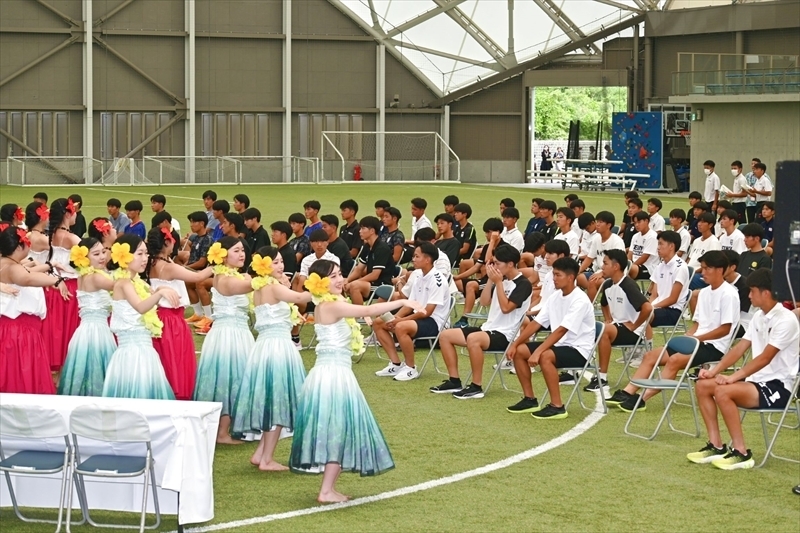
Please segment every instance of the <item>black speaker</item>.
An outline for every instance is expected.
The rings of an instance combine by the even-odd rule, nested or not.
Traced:
[[[773,289],[779,300],[792,300],[789,282],[794,293],[795,300],[800,300],[800,243],[796,242],[798,235],[790,236],[790,227],[796,232],[800,230],[800,161],[785,161],[777,163],[775,177],[775,196],[776,210],[774,232],[773,271]],[[789,270],[787,279],[787,259]]]

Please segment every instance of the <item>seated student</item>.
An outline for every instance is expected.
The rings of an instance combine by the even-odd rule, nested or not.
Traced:
[[[696,224],[698,213],[695,209],[698,203],[702,205],[703,208],[700,212],[708,210],[707,205],[703,202],[703,198],[701,193],[697,191],[691,191],[688,196],[689,208],[687,211],[687,217],[686,219],[688,228],[693,239],[697,238],[701,235]]]
[[[633,279],[650,279],[650,273],[654,271],[659,261],[657,250],[657,233],[650,228],[649,221],[650,216],[642,211],[633,214],[633,225],[637,228],[637,233],[632,237],[630,249],[628,251],[628,257],[631,262],[629,274]]]
[[[621,236],[625,245],[626,249],[630,248],[632,239],[638,232],[634,223],[633,218],[636,213],[642,212],[642,200],[638,198],[631,198],[628,203],[628,217],[629,223],[626,224],[624,230],[621,234]]]
[[[556,221],[559,231],[553,239],[566,241],[570,249],[570,256],[574,259],[578,259],[579,247],[579,238],[577,234],[571,230],[574,218],[574,212],[569,208],[561,207],[557,211]]]
[[[392,377],[397,381],[409,381],[419,377],[414,358],[415,354],[414,339],[422,337],[435,337],[445,325],[449,318],[449,295],[446,279],[433,265],[440,253],[432,243],[421,243],[415,249],[412,260],[416,270],[421,270],[423,274],[414,284],[411,290],[413,300],[423,305],[424,309],[413,309],[409,307],[403,307],[388,321],[381,317],[374,320],[373,327],[377,339],[388,355],[390,362],[384,369],[376,372],[377,377]],[[395,338],[399,343],[406,362],[400,362],[395,345]]]
[[[446,254],[452,266],[458,263],[461,244],[454,234],[453,227],[455,223],[455,219],[447,213],[443,213],[436,216],[434,221],[437,225],[438,233],[439,237],[435,244],[437,248]]]
[[[541,217],[540,206],[545,201],[541,198],[532,198],[531,213],[533,217],[529,219],[523,235],[527,238],[532,232],[539,232],[545,224],[545,219]]]
[[[157,194],[150,197],[151,204],[151,210],[156,214],[157,214],[165,210],[166,201],[166,197],[161,194]],[[177,221],[174,217],[171,221],[171,228],[180,234],[181,229],[179,221]],[[154,220],[151,224],[151,227],[156,227]]]
[[[188,218],[192,234],[186,237],[189,249],[178,254],[189,254],[183,262],[187,268],[197,271],[204,269],[208,264],[207,257],[208,251],[213,243],[210,232],[206,227],[208,219],[205,211],[198,211],[190,214]],[[198,327],[209,325],[212,312],[210,295],[207,289],[196,284],[187,282],[186,286],[190,304],[194,312],[192,316],[188,318],[187,322]],[[199,323],[205,319],[205,324]]]
[[[339,218],[332,214],[321,216],[322,229],[328,236],[328,244],[327,249],[339,259],[340,268],[343,275],[347,275],[351,270],[354,262],[350,255],[350,250],[348,246],[342,238],[338,236]]]
[[[143,208],[142,202],[138,200],[130,200],[125,205],[126,214],[130,221],[129,225],[125,227],[123,232],[127,234],[134,234],[145,240],[146,236],[146,228],[144,222],[140,220],[140,215]]]
[[[384,210],[382,220],[383,226],[383,230],[379,236],[379,238],[382,242],[386,243],[392,252],[392,258],[395,264],[399,264],[402,260],[405,250],[406,240],[404,234],[399,228],[399,220],[403,217],[398,208],[393,207],[389,207]]]
[[[563,257],[554,262],[552,274],[556,291],[550,296],[540,312],[508,347],[506,356],[513,361],[518,379],[523,389],[524,397],[520,402],[506,409],[512,413],[531,412],[533,417],[539,419],[562,419],[569,416],[561,400],[560,386],[558,369],[564,367],[584,366],[593,347],[595,336],[595,322],[593,305],[584,292],[575,286],[579,265],[574,259]],[[531,368],[538,365],[541,371],[550,396],[550,404],[538,410],[538,401],[535,397],[531,379]],[[543,327],[553,330],[542,342],[526,342]]]
[[[613,249],[625,251],[624,243],[621,237],[611,231],[615,223],[614,214],[608,211],[600,211],[595,218],[595,233],[592,237],[581,264],[580,271],[584,274],[578,276],[578,286],[586,290],[591,301],[593,301],[604,279],[602,271],[604,253]]]
[[[572,202],[579,200],[579,196],[577,194],[573,193],[568,193],[564,198],[564,202],[565,200],[566,207],[570,207]]]
[[[213,227],[212,238],[215,242],[223,237],[224,233],[220,226],[224,217],[230,210],[230,204],[224,199],[222,200],[217,200],[213,202],[211,209],[213,219],[216,223]]]
[[[33,202],[35,202],[43,204],[48,205],[48,197],[47,193],[41,191],[34,194],[32,200],[33,198]]]
[[[765,248],[766,253],[771,257],[773,255],[774,243],[774,227],[775,207],[775,203],[771,201],[763,202],[761,210],[761,218],[762,216],[761,224],[764,230],[764,237],[768,242]]]
[[[157,228],[165,229],[170,232],[175,243],[180,243],[180,234],[176,231],[172,225],[172,216],[167,211],[163,210],[155,214],[152,220],[153,228]],[[171,259],[176,259],[179,251],[179,246],[174,245],[171,254]]]
[[[724,273],[728,266],[728,261],[723,252],[717,250],[708,252],[701,258],[703,276],[708,286],[700,291],[697,310],[693,317],[694,323],[685,335],[702,341],[693,361],[693,366],[719,361],[727,348],[735,332],[733,326],[739,322],[739,298],[736,289],[724,281]],[[661,346],[646,353],[642,362],[633,377],[637,379],[645,379],[650,376],[655,365],[666,366],[660,375],[664,379],[672,379],[686,366],[689,356],[667,349],[663,355]],[[630,383],[623,389],[618,390],[606,401],[610,405],[617,405],[623,410],[628,412],[632,411],[639,397],[637,393],[638,387]],[[646,409],[645,402],[660,391],[649,389],[644,392],[638,407],[641,411]]]
[[[744,241],[744,235],[737,227],[737,221],[738,213],[732,209],[725,209],[720,216],[719,223],[723,229],[722,234],[718,237],[720,244],[722,250],[732,250],[739,254],[743,253],[747,248]]]
[[[651,276],[651,282],[649,290],[650,300],[654,309],[653,318],[648,327],[674,326],[678,321],[689,294],[689,269],[685,262],[676,254],[682,240],[675,231],[667,230],[658,235],[658,255],[660,262]],[[652,335],[649,330],[646,338],[651,339]]]
[[[305,257],[311,253],[311,248],[308,238],[305,233],[306,219],[304,215],[300,213],[294,213],[289,216],[288,221],[293,233],[294,237],[289,243],[296,256],[296,263],[299,265],[304,257]]]
[[[454,218],[453,231],[457,232],[460,227],[458,221],[455,220],[455,208],[459,203],[459,198],[454,195],[448,195],[443,199],[443,203],[444,213],[448,214]],[[437,235],[437,239],[441,238],[441,235]]]
[[[753,312],[749,296],[749,288],[746,283],[746,278],[740,275],[737,271],[740,260],[740,255],[731,250],[722,250],[728,260],[728,266],[725,271],[724,276],[725,281],[734,287],[738,291],[740,306],[739,304],[740,313],[739,326],[734,338],[741,338],[749,324]],[[700,290],[694,290],[691,295],[689,305],[690,310],[693,314],[697,306],[697,301]]]
[[[599,365],[599,376],[594,376],[585,391],[596,391],[608,386],[607,375],[612,346],[630,346],[636,344],[646,327],[652,311],[652,306],[633,279],[625,274],[628,260],[624,251],[614,249],[605,253],[603,260],[602,274],[606,279],[601,288],[601,305],[606,327],[598,345]]]
[[[405,298],[409,298],[414,282],[421,276],[422,272],[415,269],[410,270],[402,269],[400,273],[393,281],[397,289],[394,298],[398,299]],[[448,283],[449,294],[455,294],[459,291],[452,278],[451,269],[451,264],[448,258],[444,253],[440,253],[434,263],[434,268],[437,269]],[[417,233],[417,238],[416,243],[418,247],[420,243],[425,242],[436,245],[436,232],[431,228],[422,228]]]
[[[701,464],[710,463],[717,468],[728,470],[752,468],[755,463],[751,451],[746,446],[741,423],[739,408],[783,409],[790,400],[791,392],[798,369],[798,343],[800,339],[800,325],[794,314],[776,301],[772,292],[772,272],[762,267],[748,277],[749,294],[753,304],[758,308],[742,340],[722,357],[718,364],[709,369],[700,370],[695,388],[698,403],[708,434],[708,442],[701,450],[686,455],[690,462]],[[731,375],[721,374],[742,358],[750,347],[753,355],[750,361]],[[721,413],[732,442],[730,450],[722,439],[717,412]]]
[[[310,237],[311,233],[316,230],[321,229],[322,224],[319,216],[319,212],[321,208],[320,202],[316,200],[311,200],[304,203],[304,217],[308,220],[308,224],[304,230],[304,234],[306,237]]]
[[[454,276],[457,287],[462,291],[465,297],[463,315],[452,327],[464,327],[468,326],[468,320],[464,315],[472,312],[476,301],[480,292],[488,280],[485,271],[485,266],[492,261],[492,250],[503,242],[500,236],[503,225],[498,218],[490,218],[485,221],[483,228],[487,242],[481,249],[480,255],[471,268]],[[469,279],[474,274],[478,274],[479,279]]]
[[[369,295],[371,289],[378,286],[390,284],[395,270],[395,263],[392,258],[391,250],[379,237],[381,225],[376,217],[367,216],[360,220],[360,239],[364,243],[356,265],[346,279],[344,290],[351,299],[352,303],[356,305],[362,305],[364,301]]]
[[[621,223],[619,227],[619,231],[618,235],[623,236],[627,228],[631,225],[631,221],[629,213],[629,200],[633,198],[639,198],[639,192],[634,190],[630,190],[624,192],[623,200],[626,208],[623,214]]]
[[[213,210],[213,205],[218,199],[216,192],[212,190],[207,190],[203,192],[202,197],[206,214],[208,219],[207,229],[212,232],[212,238],[214,231],[220,222],[214,217]]]
[[[499,205],[500,212],[501,218],[505,209],[515,207],[515,202],[513,199],[509,198],[502,198]]]
[[[452,393],[456,399],[474,399],[483,397],[482,380],[484,361],[484,351],[505,351],[512,340],[518,326],[529,306],[532,293],[532,285],[516,267],[521,255],[516,249],[506,244],[500,244],[494,252],[494,265],[487,265],[487,285],[481,296],[481,304],[489,307],[487,320],[479,327],[454,328],[443,331],[439,339],[442,355],[448,370],[449,378],[439,385],[430,388],[431,393]],[[456,346],[467,346],[472,372],[472,383],[463,388],[459,376]]]
[[[520,252],[521,252],[524,247],[524,238],[516,225],[519,218],[519,211],[514,207],[507,207],[502,214],[502,220],[504,228],[501,234],[502,240],[515,248]]]
[[[697,223],[698,230],[701,232],[701,236],[693,241],[691,249],[687,261],[688,265],[694,269],[695,273],[690,285],[690,290],[700,289],[706,286],[702,276],[700,258],[709,251],[721,250],[721,246],[718,239],[712,233],[714,222],[714,217],[711,213],[703,212],[698,216]]]
[[[122,205],[119,199],[115,198],[111,198],[107,200],[107,211],[109,215],[109,220],[117,235],[124,233],[125,228],[130,224],[130,220],[125,213],[120,212]]]
[[[74,224],[69,229],[70,232],[82,238],[86,234],[87,226],[86,219],[82,212],[83,201],[81,195],[77,194],[73,194],[68,197],[68,199],[73,201],[76,214]]]
[[[416,233],[419,229],[426,228],[432,228],[432,224],[425,214],[425,210],[427,207],[427,201],[422,198],[413,198],[411,201],[412,229],[410,239],[407,239],[405,244],[407,245],[406,250],[407,258],[410,258],[414,251],[414,241]]]
[[[555,262],[562,257],[569,257],[569,247],[564,240],[553,240],[545,243],[544,247],[545,251],[545,266],[543,274],[540,279],[540,285],[535,288],[531,302],[531,306],[527,314],[534,317],[542,308],[550,296],[555,292],[555,288],[552,269]]]
[[[377,200],[374,204],[375,215],[379,221],[382,221],[385,211],[392,205],[386,200]],[[381,234],[385,232],[385,227],[381,227]]]
[[[355,200],[349,199],[344,201],[340,204],[340,208],[342,220],[342,224],[339,231],[340,237],[348,247],[350,251],[351,258],[356,259],[360,250],[361,246],[359,235],[360,226],[356,217],[358,212],[359,206]]]
[[[591,245],[592,239],[596,231],[596,220],[593,214],[584,211],[577,219],[579,231],[579,246],[578,257],[579,265],[588,253]]]
[[[477,234],[474,227],[468,220],[472,215],[472,210],[470,205],[465,203],[460,203],[455,206],[453,215],[458,225],[458,229],[454,231],[456,237],[459,241],[461,245],[459,252],[459,260],[452,265],[455,267],[461,267],[461,261],[470,260],[477,244]]]
[[[582,237],[582,232],[579,226],[578,220],[581,215],[585,213],[586,206],[584,201],[580,199],[576,199],[569,203],[568,207],[573,211],[574,217],[571,228],[574,233],[579,237],[579,242]]]
[[[246,235],[247,245],[251,251],[256,251],[263,247],[271,245],[270,238],[266,230],[261,224],[261,212],[256,208],[247,208],[241,213],[247,230]]]
[[[719,240],[725,232],[723,228],[721,223],[721,219],[723,214],[726,210],[732,210],[732,205],[729,201],[725,200],[720,200],[717,204],[716,214],[717,220],[714,226],[713,233]]]
[[[309,239],[312,253],[303,258],[298,273],[292,281],[292,289],[298,292],[303,292],[304,288],[304,283],[308,277],[310,267],[317,261],[322,259],[330,261],[340,265],[340,259],[330,251],[328,249],[328,244],[329,236],[324,230],[318,229],[311,233]]]
[[[690,245],[691,245],[692,237],[687,227],[684,223],[686,219],[686,213],[681,209],[676,208],[671,211],[670,212],[669,222],[672,230],[680,236],[680,245],[677,251],[679,257],[686,259]]]
[[[737,271],[746,278],[757,269],[762,268],[772,269],[772,259],[766,252],[762,246],[761,242],[764,237],[764,231],[762,226],[757,223],[750,223],[741,227],[741,232],[743,233],[747,250],[740,255],[740,263]]]
[[[233,208],[236,213],[243,216],[245,211],[250,208],[250,200],[248,196],[244,194],[236,194],[233,198]]]
[[[661,208],[662,210],[663,204],[659,198],[651,198],[648,200],[647,211],[650,216],[649,224],[651,229],[657,233],[664,231],[666,226],[664,217],[660,213]]]
[[[544,221],[544,222],[540,227],[539,231],[545,235],[548,241],[553,239],[558,232],[558,225],[554,218],[556,212],[558,208],[554,201],[546,200],[539,204],[539,212]]]
[[[534,286],[538,285],[543,277],[550,269],[547,265],[545,258],[545,248],[546,238],[541,232],[534,232],[526,237],[525,244],[519,265],[520,271]]]
[[[284,264],[284,274],[290,281],[297,271],[298,267],[297,257],[294,250],[291,245],[289,239],[293,233],[290,224],[285,221],[276,221],[270,225],[273,246],[278,249]]]

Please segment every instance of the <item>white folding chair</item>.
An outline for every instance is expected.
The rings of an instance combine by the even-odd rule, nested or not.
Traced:
[[[505,382],[502,369],[502,365],[506,358],[505,357],[507,350],[497,351],[490,351],[486,350],[483,355],[492,355],[495,361],[493,374],[485,386],[484,390],[487,394],[495,378],[499,375],[501,384],[504,389],[511,392],[521,393],[521,391],[509,388]],[[512,338],[516,338],[526,318],[523,316],[513,331]],[[471,370],[466,381],[469,382],[472,376]]]
[[[67,424],[62,415],[56,410],[38,406],[0,405],[0,437],[8,437],[30,441],[48,439],[64,438],[64,451],[45,451],[25,449],[6,457],[0,442],[0,469],[5,476],[14,512],[22,522],[57,524],[56,533],[61,530],[70,466],[71,449]],[[58,505],[58,521],[31,518],[24,516],[19,508],[10,474],[23,475],[47,475],[61,472],[61,487]],[[74,525],[79,525],[85,522],[84,518]]]
[[[105,408],[95,405],[83,405],[72,411],[70,418],[70,429],[73,441],[72,454],[73,476],[83,514],[90,525],[99,527],[139,529],[140,533],[147,529],[155,529],[159,527],[161,520],[156,484],[149,423],[143,415],[134,411]],[[102,524],[94,522],[90,516],[84,479],[85,476],[107,478],[117,478],[144,477],[141,515],[139,526],[115,524]],[[81,455],[77,437],[109,443],[142,443],[146,451],[143,455],[96,454],[84,460]],[[152,488],[155,516],[155,523],[149,526],[145,526],[148,492]],[[67,516],[67,532],[70,532],[70,518],[72,502],[72,492],[70,489]]]
[[[795,378],[791,393],[790,398],[785,407],[780,409],[740,408],[742,423],[747,413],[759,413],[766,449],[762,461],[755,466],[755,468],[760,468],[766,463],[770,456],[775,458],[793,463],[800,463],[800,460],[778,455],[773,450],[779,434],[782,428],[793,430],[798,429],[798,425],[788,426],[783,424],[790,409],[795,410],[800,425],[800,399],[797,392],[800,388],[800,372]],[[780,419],[776,424],[769,420],[773,414],[780,414]],[[768,425],[777,425],[771,438],[770,439]]]
[[[433,359],[433,366],[437,373],[445,375],[449,374],[446,372],[442,372],[438,367],[435,360],[434,351],[438,343],[439,336],[443,330],[449,328],[449,319],[444,322],[442,326],[437,333],[435,337],[418,337],[414,339],[416,345],[416,341],[427,341],[429,344],[429,350],[423,363],[419,370],[419,374],[421,376],[429,360]],[[450,316],[455,305],[455,298],[451,295],[448,302],[448,317]]]
[[[595,321],[595,340],[589,355],[586,359],[585,364],[579,367],[559,367],[558,370],[572,373],[575,379],[575,383],[567,401],[563,403],[566,410],[574,396],[577,395],[581,407],[588,410],[594,410],[586,405],[582,396],[582,379],[588,370],[593,371],[595,376],[599,376],[599,372],[597,348],[605,329],[605,324],[600,321]],[[599,395],[604,413],[608,412],[605,396],[601,389]],[[546,399],[549,393],[546,388],[541,400],[541,405],[546,405]]]

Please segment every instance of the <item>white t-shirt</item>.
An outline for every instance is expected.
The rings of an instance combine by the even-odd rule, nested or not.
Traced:
[[[678,251],[683,252],[685,258],[691,244],[691,234],[686,226],[681,226],[677,231],[677,232],[681,238],[681,243],[680,247]]]
[[[721,227],[721,222],[717,221],[714,226],[713,230],[714,236],[718,239],[722,238],[720,237],[725,234],[725,230]]]
[[[711,174],[707,176],[705,183],[704,195],[704,199],[709,205],[715,201],[715,192],[720,190],[720,179],[716,173],[712,172]]]
[[[638,318],[643,306],[648,300],[639,288],[637,283],[629,276],[623,275],[619,283],[614,283],[612,279],[608,279],[603,283],[601,298],[601,306],[608,307],[614,323],[623,324],[627,322],[635,323]],[[639,336],[647,325],[646,319],[634,332]]]
[[[650,215],[650,219],[649,224],[650,229],[656,232],[660,232],[665,230],[666,225],[664,217],[659,213],[657,213]]]
[[[534,256],[534,270],[539,274],[539,279],[540,286],[544,277],[547,273],[552,271],[552,267],[548,265],[544,256]]]
[[[728,334],[723,337],[705,342],[712,345],[718,350],[725,353],[729,346],[729,341],[736,332],[740,317],[740,304],[738,292],[733,285],[723,282],[715,291],[710,285],[700,290],[698,300],[693,319],[698,325],[695,335],[699,336],[709,332],[725,324],[731,324],[731,328]]]
[[[582,231],[583,231],[579,226],[578,217],[576,216],[573,221],[571,225],[571,229],[579,238],[580,239]]]
[[[770,196],[769,197],[765,196],[757,195],[756,200],[757,202],[768,201],[772,200],[771,191],[772,193],[773,187],[770,178],[765,172],[761,177],[757,179],[753,188],[758,191],[769,192]]]
[[[623,239],[618,235],[612,233],[606,241],[602,241],[602,237],[599,233],[595,233],[591,240],[591,247],[586,256],[593,260],[593,269],[596,273],[602,271],[604,253],[609,250],[614,249],[625,251],[625,247]]]
[[[722,235],[719,239],[720,245],[722,250],[732,250],[740,254],[747,250],[747,245],[746,247],[743,234],[739,229],[735,229],[729,236],[724,230]]]
[[[791,390],[798,371],[798,359],[800,347],[800,324],[794,314],[778,303],[766,314],[760,309],[755,313],[743,338],[751,342],[752,353],[754,359],[760,356],[768,344],[778,349],[778,352],[768,365],[746,378],[746,381],[762,383],[777,379],[781,381],[787,390]]]
[[[521,252],[524,247],[524,238],[522,234],[516,226],[510,230],[504,228],[501,234],[501,239],[506,243],[512,246]]]
[[[587,256],[591,248],[592,239],[598,232],[590,233],[585,230],[580,230],[579,250],[578,255],[582,258]]]
[[[436,268],[431,268],[428,274],[424,275],[415,282],[411,291],[411,299],[425,306],[435,304],[436,306],[431,316],[435,321],[440,330],[447,321],[449,317],[448,303],[450,298],[447,280]]]
[[[651,229],[645,234],[638,232],[633,235],[631,242],[632,261],[636,262],[642,255],[649,254],[649,256],[643,265],[652,273],[658,265],[660,260],[657,253],[658,239],[656,232]]]
[[[179,222],[176,218],[172,218],[171,222],[171,226],[173,230],[174,230],[180,234],[181,230],[181,227]]]
[[[532,311],[540,311],[549,298],[555,291],[553,276],[552,267],[548,267],[551,269],[541,278],[540,289],[540,299],[538,303],[530,309]]]
[[[418,230],[424,228],[432,228],[432,224],[425,214],[424,214],[418,218],[412,216],[412,232],[411,239],[413,240]]]
[[[459,291],[452,278],[450,260],[445,253],[441,252],[440,251],[438,259],[434,263],[434,268],[440,272],[449,283],[448,285],[450,294],[453,294]],[[410,273],[406,282],[399,291],[407,298],[410,296],[414,284],[423,274],[421,269],[415,269]]]
[[[694,240],[689,254],[688,265],[691,266],[696,272],[700,267],[700,258],[708,251],[717,250],[721,250],[721,246],[718,239],[713,234],[706,239],[700,238]]]
[[[558,233],[554,238],[554,240],[564,240],[569,246],[570,252],[570,256],[574,258],[578,258],[579,248],[579,238],[575,233],[571,231],[567,231],[566,233]]]
[[[495,331],[503,334],[509,342],[513,341],[513,336],[523,316],[529,308],[532,294],[532,285],[521,273],[512,280],[503,279],[502,289],[509,300],[518,306],[509,313],[503,313],[499,303],[497,288],[493,291],[487,319],[481,327],[482,331]]]
[[[739,173],[734,179],[733,186],[733,193],[738,194],[743,193],[745,188],[748,188],[746,178],[743,174]],[[733,197],[730,199],[731,203],[742,203],[746,202],[746,197]]]
[[[544,327],[549,327],[554,330],[559,327],[565,327],[568,331],[564,336],[556,342],[554,346],[563,346],[575,348],[584,358],[588,358],[594,344],[595,336],[595,325],[594,308],[586,293],[579,289],[575,288],[566,296],[559,290],[549,297],[539,314],[535,317],[535,321]]]
[[[678,300],[669,308],[682,309],[685,302],[688,298],[690,294],[689,285],[690,281],[689,276],[689,269],[685,261],[676,255],[669,262],[660,262],[656,268],[654,273],[651,273],[651,280],[656,284],[657,296],[653,303],[655,304],[669,297],[672,292],[675,283],[679,283],[682,287]]]
[[[307,278],[309,274],[309,270],[312,264],[321,259],[332,261],[338,265],[340,264],[340,259],[329,251],[327,249],[321,258],[317,258],[316,254],[312,252],[312,253],[302,259],[299,274],[299,275]]]

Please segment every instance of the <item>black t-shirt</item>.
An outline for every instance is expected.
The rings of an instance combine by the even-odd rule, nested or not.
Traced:
[[[547,240],[548,241],[552,240],[558,233],[558,227],[555,219],[550,225],[544,224],[539,231],[544,234]]]
[[[632,221],[631,217],[628,213],[627,209],[626,209],[622,217],[622,224],[624,224],[626,228],[632,225]]]
[[[297,271],[298,267],[295,252],[290,243],[288,243],[279,249],[279,251],[284,263],[284,273],[290,280]]]
[[[173,249],[171,256],[172,260],[176,258],[180,249],[180,245],[181,239],[179,233],[175,230],[171,228],[171,234],[174,240],[174,244]]]
[[[477,235],[473,225],[468,222],[463,228],[459,227],[456,231],[454,227],[454,234],[460,243],[461,246],[468,242],[469,246],[467,253],[461,256],[460,259],[468,259],[474,252],[477,242]],[[457,262],[452,264],[456,266]]]
[[[748,250],[741,254],[739,264],[736,271],[745,278],[746,278],[756,270],[759,268],[763,268],[772,269],[772,260],[768,254],[764,251],[756,252],[752,252]]]
[[[344,226],[340,228],[340,238],[343,240],[350,250],[355,249],[360,251],[362,244],[359,233],[360,231],[360,225],[355,219],[352,224],[348,226]]]
[[[638,233],[636,229],[634,224],[630,223],[625,227],[622,237],[624,244],[626,249],[630,248],[631,244],[632,238],[636,233]]]
[[[461,247],[461,243],[457,238],[453,237],[453,238],[439,240],[435,243],[438,249],[446,254],[450,262],[453,267],[458,264],[459,258],[459,252]]]
[[[238,239],[243,245],[245,256],[245,260],[242,268],[238,269],[242,273],[247,273],[249,269],[250,265],[252,261],[252,251],[246,239],[242,237]]]
[[[750,291],[748,286],[746,280],[745,276],[739,275],[738,279],[732,284],[737,290],[739,295],[740,305],[740,311],[745,313],[749,312],[752,304],[749,297]]]
[[[332,242],[328,242],[328,250],[340,260],[340,267],[343,275],[347,276],[352,268],[354,261],[350,254],[350,249],[342,238],[337,238]]]
[[[405,245],[405,237],[402,231],[398,228],[397,230],[391,231],[387,231],[379,235],[379,240],[387,244],[394,254],[394,247],[399,246],[404,249]]]
[[[87,231],[87,225],[86,220],[82,212],[78,211],[76,215],[75,223],[71,226],[69,231],[79,237],[83,238]]]
[[[252,253],[256,253],[261,247],[268,246],[271,244],[270,238],[263,226],[260,226],[254,233],[248,230],[246,240]]]
[[[395,273],[395,263],[392,255],[392,251],[386,243],[378,238],[371,249],[367,243],[363,244],[361,251],[359,255],[358,262],[366,265],[367,275],[377,269],[381,271],[378,280],[371,283],[375,284],[391,284],[391,280]]]

